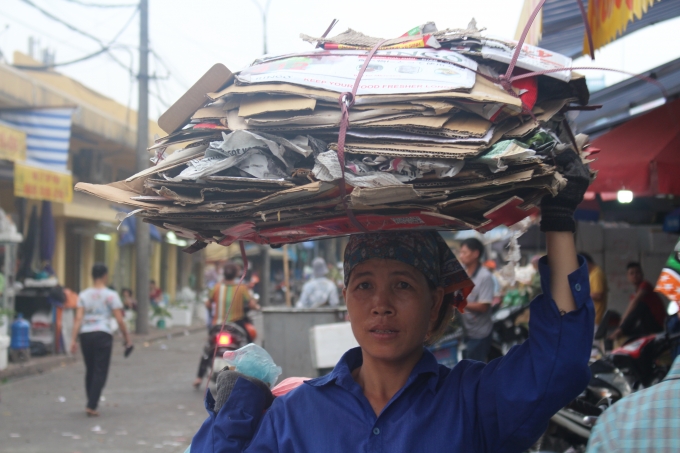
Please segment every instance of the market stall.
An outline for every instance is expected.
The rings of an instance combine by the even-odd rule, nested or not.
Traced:
[[[13,318],[15,291],[15,276],[17,249],[23,238],[16,230],[16,228],[9,218],[5,215],[4,211],[0,208],[0,370],[7,368],[9,339],[9,326]]]

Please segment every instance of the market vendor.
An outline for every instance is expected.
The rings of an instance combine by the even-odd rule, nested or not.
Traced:
[[[525,343],[510,350],[507,355],[487,364],[465,359],[451,369],[439,364],[424,346],[433,341],[451,317],[456,303],[462,309],[467,277],[439,234],[433,231],[378,233],[351,236],[344,257],[345,298],[353,332],[360,347],[348,351],[329,375],[309,381],[274,402],[265,384],[240,377],[236,372],[224,371],[217,406],[209,393],[205,404],[210,415],[192,441],[191,452],[341,452],[360,451],[383,452],[524,452],[542,435],[551,416],[586,388],[590,375],[588,364],[592,344],[594,315],[585,260],[577,257],[572,234],[575,228],[573,213],[588,186],[589,172],[575,153],[567,151],[558,156],[560,171],[570,181],[557,197],[546,196],[541,203],[542,212],[541,229],[546,233],[547,255],[539,261],[543,293],[531,303],[530,337]]]

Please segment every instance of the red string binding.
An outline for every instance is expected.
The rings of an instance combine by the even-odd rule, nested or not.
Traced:
[[[369,233],[368,229],[357,220],[351,208],[348,206],[346,198],[347,194],[345,179],[345,155],[344,151],[345,147],[346,134],[349,127],[349,114],[350,108],[354,105],[356,94],[358,90],[360,82],[372,58],[378,50],[387,40],[380,40],[367,55],[365,61],[360,70],[356,78],[351,92],[345,92],[340,95],[338,100],[341,111],[341,118],[338,139],[338,159],[340,164],[342,176],[339,187],[342,202],[348,217],[351,223],[364,233]]]
[[[591,60],[595,60],[594,50],[595,52],[593,41],[592,32],[588,20],[586,11],[582,0],[576,0],[578,4],[580,10],[584,25],[586,34],[588,40]]]

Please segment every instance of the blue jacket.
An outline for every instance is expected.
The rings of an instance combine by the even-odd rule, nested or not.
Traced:
[[[525,343],[510,350],[507,355],[486,364],[465,359],[451,369],[438,365],[433,355],[426,350],[404,386],[377,417],[358,384],[352,378],[351,371],[362,363],[362,354],[359,348],[348,351],[329,375],[312,380],[275,401],[268,411],[264,412],[264,398],[253,384],[243,379],[238,380],[228,401],[217,415],[212,412],[212,395],[205,400],[209,416],[193,439],[191,452],[287,452],[490,452],[523,452],[537,440],[546,428],[550,417],[574,398],[586,387],[590,377],[588,365],[593,337],[594,311],[589,289],[587,265],[580,257],[580,268],[568,277],[578,309],[561,316],[551,297],[548,265],[544,257],[539,264],[543,293],[531,303],[530,338]]]

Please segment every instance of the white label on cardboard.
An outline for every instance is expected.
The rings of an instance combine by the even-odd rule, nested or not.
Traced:
[[[444,50],[418,49],[405,49],[376,52],[362,78],[357,94],[361,95],[376,94],[389,94],[422,93],[455,90],[470,90],[475,85],[476,73],[465,68],[476,70],[477,64],[473,61],[455,52]],[[284,82],[339,92],[351,91],[357,76],[366,58],[366,51],[322,51],[295,55],[280,59],[266,61],[247,68],[238,74],[239,81],[250,84],[259,83]]]
[[[517,60],[517,66],[530,71],[540,71],[567,68],[572,67],[572,59],[561,54],[534,46],[528,44],[524,44]],[[488,59],[510,64],[515,49],[504,45],[497,40],[486,40],[485,44],[482,48],[482,57]],[[551,77],[567,82],[571,81],[571,70],[567,69],[544,75]],[[516,45],[517,41],[506,41]]]

